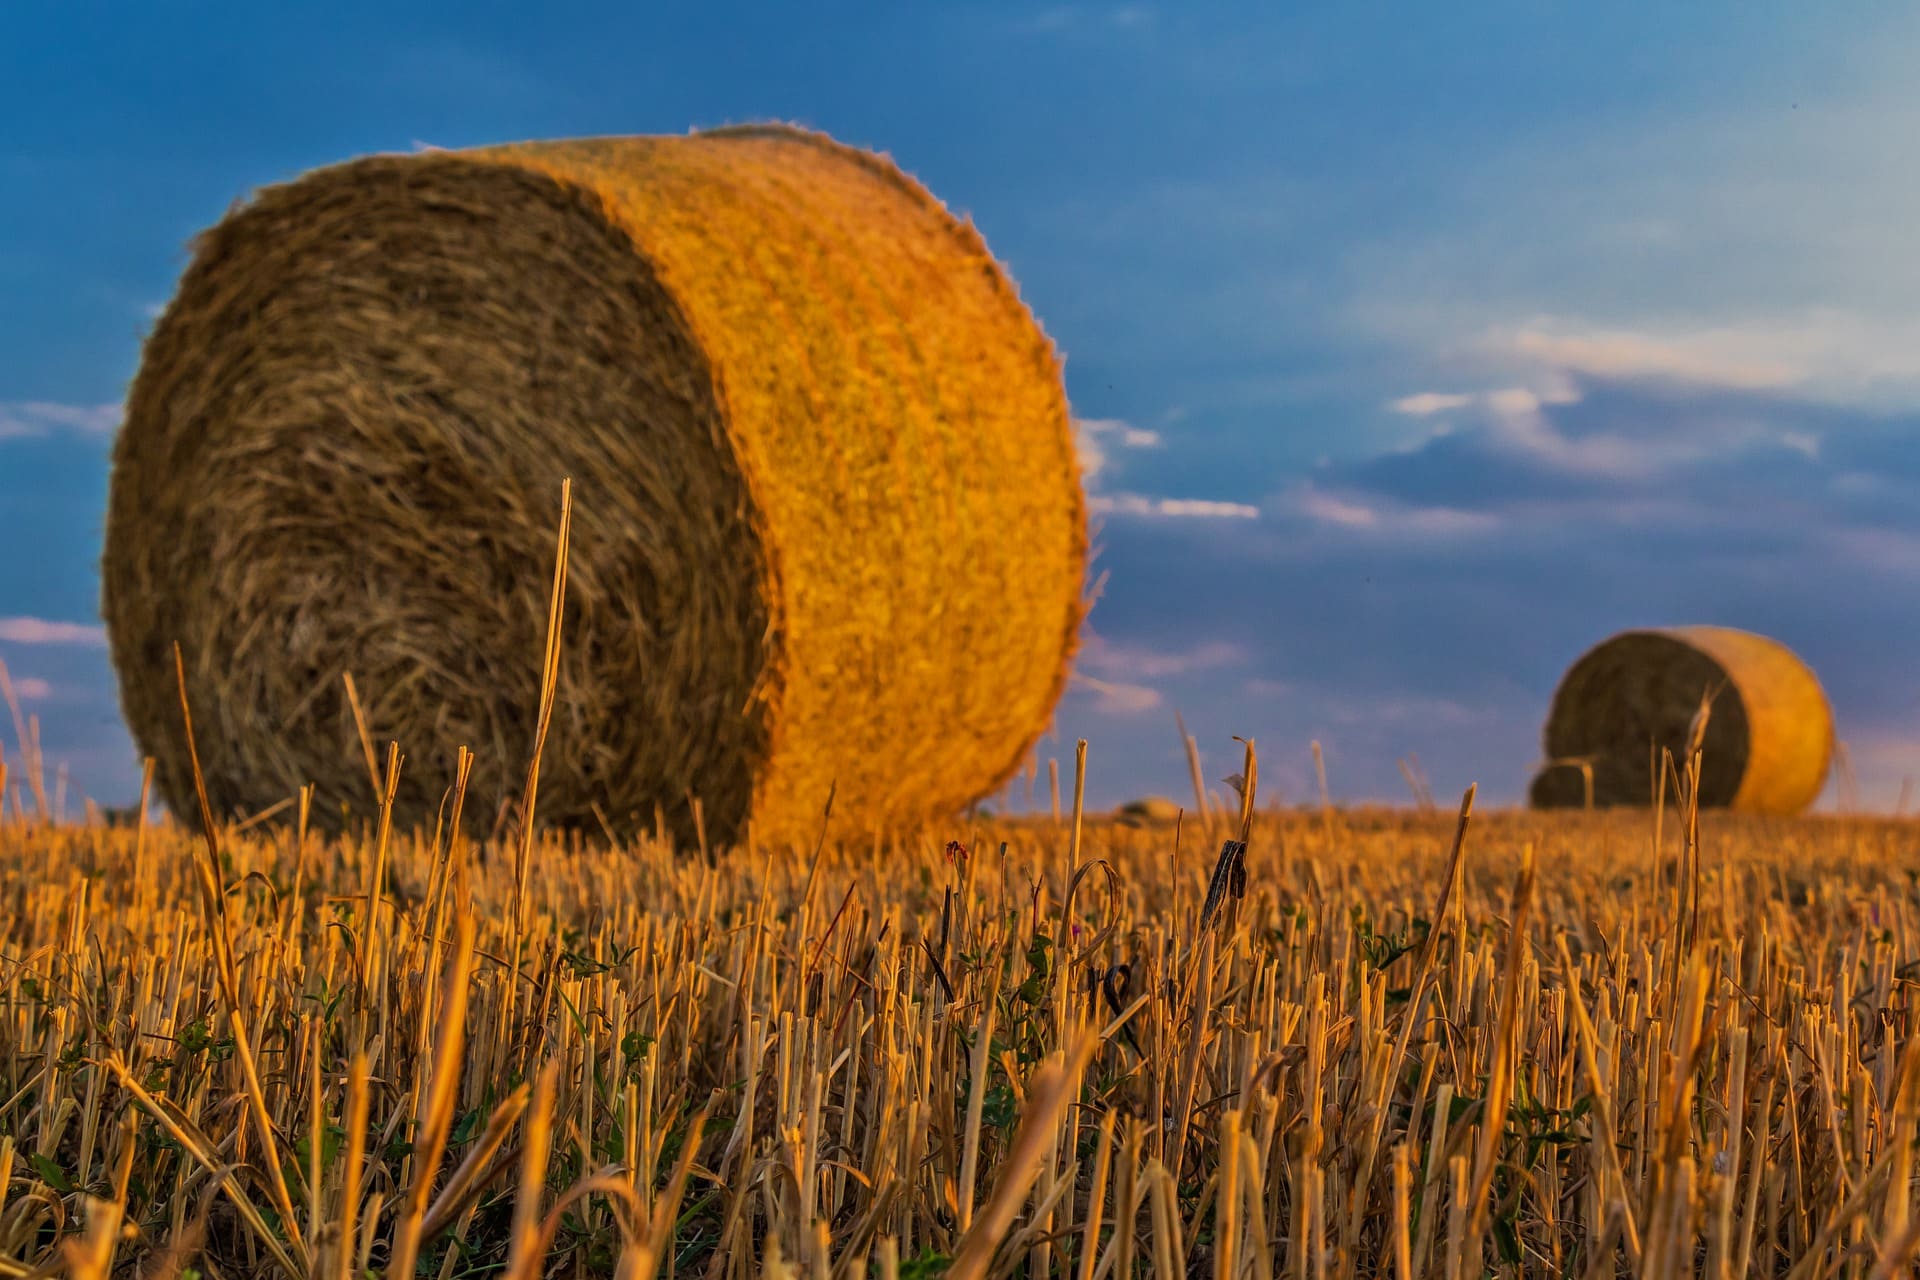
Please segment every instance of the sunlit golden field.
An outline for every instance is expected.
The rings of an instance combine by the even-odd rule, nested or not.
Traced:
[[[1920,831],[1890,820],[1699,817],[1696,847],[1683,806],[1654,814],[1476,813],[1463,831],[1453,813],[1261,811],[1235,871],[1236,817],[1153,824],[993,821],[887,842],[697,854],[554,839],[447,845],[426,831],[330,843],[276,819],[202,843],[197,825],[56,827],[13,813],[0,831],[0,1256],[4,1275],[589,1275],[1433,1277],[1906,1274],[1920,1234],[1913,1179],[1920,1078],[1913,991],[1920,954]]]

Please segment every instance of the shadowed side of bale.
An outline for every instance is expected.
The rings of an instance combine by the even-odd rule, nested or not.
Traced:
[[[1665,752],[1682,764],[1689,730],[1705,694],[1713,698],[1704,744],[1701,804],[1771,814],[1798,814],[1814,801],[1824,785],[1831,756],[1833,723],[1825,696],[1812,672],[1789,650],[1769,638],[1718,626],[1622,632],[1588,651],[1567,672],[1554,696],[1544,735],[1548,764],[1533,780],[1528,795],[1536,807],[1574,807],[1587,803],[1589,770],[1595,805],[1647,805],[1653,800],[1655,771]]]
[[[359,160],[268,190],[209,232],[146,349],[115,459],[103,571],[105,609],[127,717],[170,805],[192,807],[169,651],[182,644],[209,790],[220,812],[255,811],[316,782],[324,818],[368,806],[368,770],[341,679],[352,672],[374,741],[397,738],[409,754],[399,819],[431,823],[460,743],[480,753],[469,810],[485,821],[516,791],[532,740],[560,479],[576,484],[565,649],[541,785],[542,815],[568,825],[651,825],[658,810],[686,837],[697,796],[710,838],[806,839],[832,787],[840,829],[900,824],[954,810],[1003,783],[1041,732],[1063,684],[1082,608],[1085,517],[1056,355],[977,236],[886,161],[795,130],[769,127],[668,138],[610,139]]]

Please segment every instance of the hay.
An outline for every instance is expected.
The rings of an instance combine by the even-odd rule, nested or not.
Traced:
[[[1175,823],[1182,817],[1183,811],[1180,805],[1166,797],[1149,796],[1126,803],[1116,811],[1113,820],[1119,825],[1129,827],[1160,826]]]
[[[1732,629],[1700,626],[1624,632],[1589,650],[1568,670],[1554,696],[1544,733],[1548,765],[1533,780],[1529,795],[1535,807],[1565,807],[1586,804],[1590,770],[1592,802],[1599,806],[1651,804],[1653,792],[1650,746],[1673,752],[1677,764],[1683,764],[1688,731],[1704,693],[1716,692],[1705,736],[1700,795],[1702,805],[1781,815],[1801,812],[1817,798],[1826,781],[1833,741],[1831,711],[1816,677],[1789,649],[1765,637]]]
[[[565,651],[539,795],[542,816],[565,825],[652,827],[658,812],[687,837],[697,796],[708,837],[810,838],[836,785],[835,829],[880,828],[957,810],[1009,779],[1044,726],[1063,686],[1083,608],[1085,510],[1057,356],[976,233],[886,160],[795,129],[762,125],[667,138],[603,139],[360,159],[266,190],[201,237],[178,293],[148,341],[115,453],[104,559],[104,605],[126,716],[170,806],[192,807],[169,646],[184,647],[201,760],[217,811],[254,811],[315,782],[326,815],[370,802],[368,767],[342,682],[351,673],[374,741],[396,738],[408,753],[398,818],[431,823],[461,743],[479,753],[469,806],[487,818],[515,792],[533,737],[561,480],[576,486]]]

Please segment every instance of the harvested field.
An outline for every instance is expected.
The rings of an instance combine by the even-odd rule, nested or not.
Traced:
[[[264,825],[205,846],[183,829],[46,828],[12,814],[0,841],[0,1273],[288,1275],[962,1276],[1788,1276],[1902,1274],[1920,1234],[1912,1173],[1920,1078],[1913,982],[1920,969],[1920,844],[1901,822],[1685,814],[1487,813],[1460,830],[1453,817],[1341,811],[1260,814],[1236,869],[1227,823],[1002,822],[895,843],[827,841],[817,858],[732,850],[707,865],[650,842],[617,849],[542,840],[530,865],[512,850],[399,832],[331,842]]]

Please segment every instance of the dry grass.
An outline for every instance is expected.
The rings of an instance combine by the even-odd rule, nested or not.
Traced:
[[[0,1274],[406,1275],[949,1276],[1596,1276],[1905,1275],[1920,1232],[1912,1170],[1920,1085],[1912,980],[1920,959],[1913,828],[1863,820],[1501,813],[1482,818],[1320,810],[1138,826],[1097,819],[994,823],[889,844],[717,852],[711,865],[648,842],[612,851],[570,839],[474,845],[383,828],[340,843],[265,824],[204,842],[181,828],[52,827],[18,808],[0,826],[0,1259]]]

